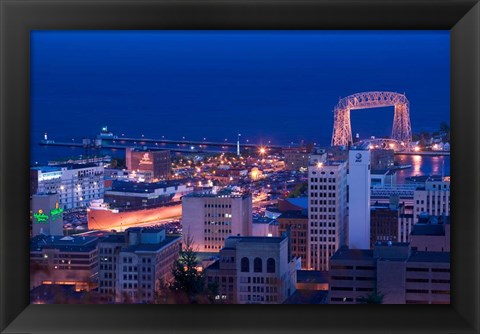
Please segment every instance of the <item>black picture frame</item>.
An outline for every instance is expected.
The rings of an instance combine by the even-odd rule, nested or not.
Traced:
[[[4,333],[146,333],[201,332],[284,333],[328,332],[343,333],[366,332],[478,333],[480,328],[479,257],[480,151],[480,3],[472,0],[373,1],[355,0],[276,1],[218,0],[77,1],[73,0],[0,0],[1,49],[0,178],[0,270],[0,330]],[[149,29],[451,29],[451,87],[452,173],[454,186],[451,195],[452,228],[451,305],[341,305],[277,305],[273,306],[249,305],[29,305],[29,233],[28,229],[30,137],[29,106],[29,42],[30,30],[125,29]]]

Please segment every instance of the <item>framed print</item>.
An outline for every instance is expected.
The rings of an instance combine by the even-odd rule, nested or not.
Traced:
[[[366,2],[362,1],[178,1],[7,1],[1,1],[1,90],[0,211],[1,245],[0,328],[4,333],[77,332],[412,332],[475,333],[479,332],[479,193],[480,6],[477,1]]]

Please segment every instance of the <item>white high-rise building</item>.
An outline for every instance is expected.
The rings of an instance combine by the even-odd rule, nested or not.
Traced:
[[[348,233],[349,239],[348,244],[350,249],[370,249],[370,187],[371,183],[370,172],[370,160],[371,156],[369,150],[355,150],[353,149],[349,151],[349,173],[348,177],[349,193],[349,206]]]
[[[308,216],[309,226],[307,234],[307,268],[314,270],[319,270],[326,271],[329,267],[329,260],[339,247],[345,244],[346,239],[347,219],[347,166],[346,162],[320,162],[308,168],[308,191],[309,197]]]

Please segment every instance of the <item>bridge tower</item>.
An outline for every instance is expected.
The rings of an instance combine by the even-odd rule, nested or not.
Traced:
[[[394,114],[391,138],[403,142],[408,147],[412,140],[412,134],[409,111],[409,102],[405,95],[393,92],[387,92],[373,91],[354,94],[341,99],[334,109],[334,125],[332,139],[332,146],[343,145],[348,145],[352,143],[352,134],[350,116],[350,110],[363,109],[390,106],[394,106]]]

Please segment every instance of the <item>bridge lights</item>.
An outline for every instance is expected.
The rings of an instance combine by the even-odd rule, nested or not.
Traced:
[[[414,150],[415,152],[419,152],[420,151],[420,147],[416,146],[415,145]]]

